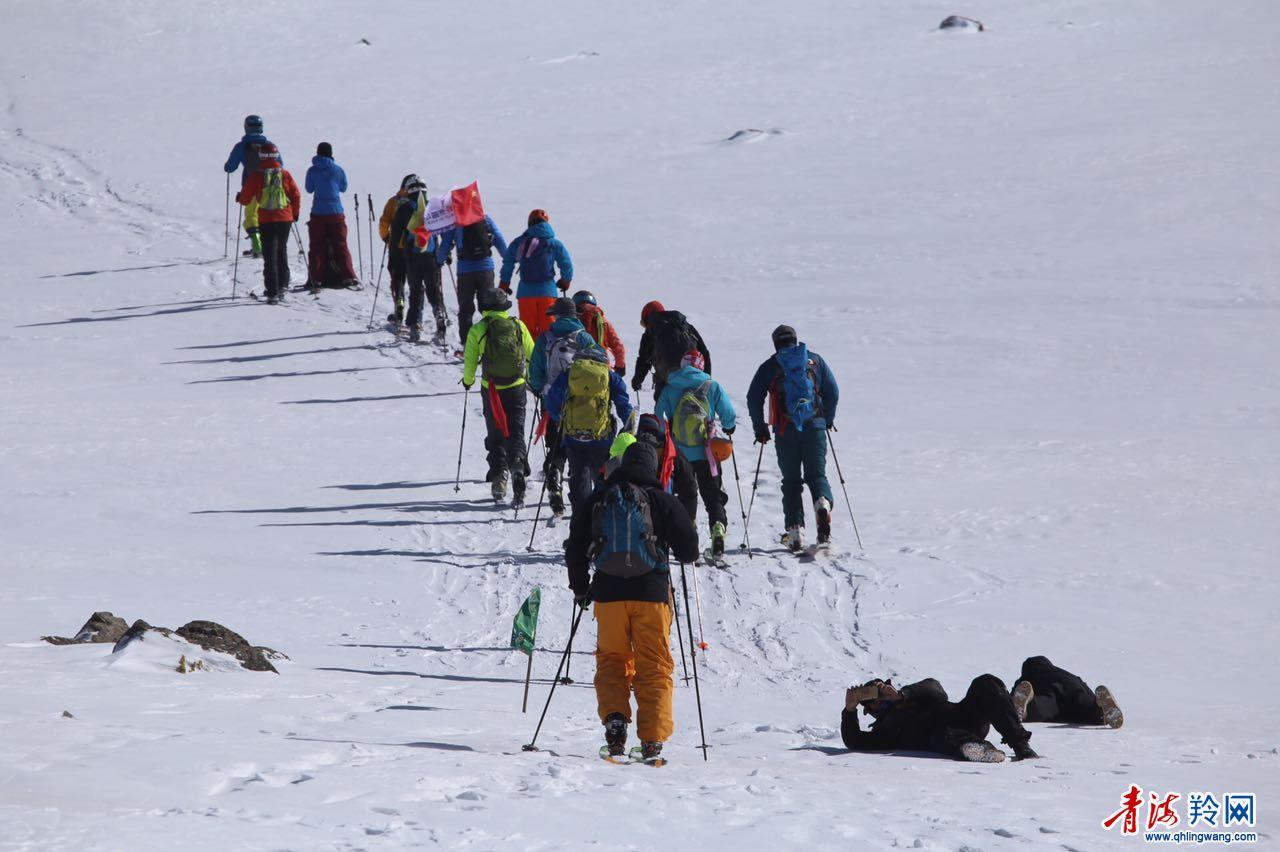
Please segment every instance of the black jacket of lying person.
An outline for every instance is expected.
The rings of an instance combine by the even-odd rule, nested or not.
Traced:
[[[958,702],[951,702],[940,683],[931,678],[896,689],[890,681],[875,679],[861,686],[848,688],[841,724],[842,737],[847,748],[857,751],[882,751],[905,750],[935,752],[955,759],[979,762],[1001,762],[1006,754],[986,740],[990,728],[994,727],[1013,750],[1015,760],[1039,757],[1029,746],[1030,735],[1021,725],[1005,684],[994,675],[985,674],[973,680],[966,695]],[[859,729],[858,706],[874,720],[866,732]]]
[[[1082,678],[1053,664],[1046,656],[1033,656],[1025,660],[1012,692],[1012,700],[1020,720],[1026,722],[1055,722],[1080,725],[1105,725],[1112,728],[1123,726],[1124,717],[1111,691],[1103,684],[1091,690]]]

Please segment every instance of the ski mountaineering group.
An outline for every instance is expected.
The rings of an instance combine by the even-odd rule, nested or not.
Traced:
[[[671,564],[724,565],[728,502],[721,466],[732,459],[737,415],[729,396],[712,376],[711,351],[685,315],[652,300],[641,311],[643,333],[628,390],[625,346],[592,292],[573,289],[573,263],[544,209],[530,211],[525,231],[509,243],[488,214],[436,234],[422,227],[428,204],[427,186],[411,173],[384,205],[379,224],[395,307],[387,320],[392,331],[420,342],[425,301],[435,320],[434,342],[444,348],[450,320],[443,301],[441,269],[457,260],[458,329],[465,389],[480,381],[490,489],[496,504],[522,508],[531,471],[527,457],[535,431],[546,447],[541,483],[554,520],[571,513],[565,558],[576,607],[569,643],[586,608],[593,605],[598,627],[595,686],[605,741],[602,757],[623,760],[635,693],[638,746],[631,759],[660,765],[663,744],[674,732],[672,705],[675,667],[669,640],[676,606]],[[867,751],[920,750],[976,762],[999,762],[1006,754],[986,740],[993,727],[1019,760],[1034,757],[1026,721],[1121,727],[1124,718],[1107,686],[1090,689],[1082,679],[1038,655],[1026,660],[1012,690],[990,673],[974,679],[963,699],[954,703],[934,678],[901,687],[879,677],[846,691],[840,731],[848,749]],[[825,468],[840,392],[831,367],[786,324],[772,331],[772,352],[755,372],[745,399],[759,451],[772,441],[782,476],[783,543],[790,551],[812,557],[831,541],[833,496]],[[265,300],[278,304],[289,290],[288,240],[302,209],[299,190],[258,116],[249,116],[223,171],[243,171],[238,201],[253,256],[262,258]],[[321,142],[303,186],[312,196],[307,288],[361,286],[352,264],[341,194],[349,187],[329,143]],[[817,546],[805,548],[805,488],[813,503]],[[699,498],[707,515],[710,549],[701,551],[695,524]],[[641,415],[638,395],[652,372],[655,410]],[[510,315],[513,275],[519,270],[518,316]],[[858,725],[859,708],[873,720],[866,732]]]

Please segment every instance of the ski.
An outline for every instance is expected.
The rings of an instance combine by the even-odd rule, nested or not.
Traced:
[[[657,767],[665,766],[667,762],[666,758],[659,756],[647,759],[642,756],[642,748],[639,746],[634,746],[630,751],[628,755],[630,763],[634,763]]]
[[[709,549],[703,551],[701,558],[702,564],[721,569],[727,569],[729,564],[723,555],[717,556]]]

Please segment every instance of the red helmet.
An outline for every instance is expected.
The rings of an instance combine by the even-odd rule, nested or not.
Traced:
[[[641,325],[646,328],[648,321],[653,314],[666,311],[661,302],[655,300],[649,302],[642,307],[641,318]]]
[[[266,169],[279,167],[280,163],[280,153],[277,146],[273,143],[269,142],[265,142],[258,147],[258,163],[259,169]]]

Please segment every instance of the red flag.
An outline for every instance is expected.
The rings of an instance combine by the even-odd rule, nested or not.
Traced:
[[[451,191],[452,206],[457,226],[464,227],[483,220],[485,215],[477,181],[460,189],[455,189]]]
[[[534,437],[533,443],[537,443],[545,438],[546,433],[550,420],[549,413],[543,412],[539,421]]]
[[[510,437],[508,421],[502,401],[495,382],[490,382],[488,390],[490,407],[495,429],[500,432],[504,439]]]

